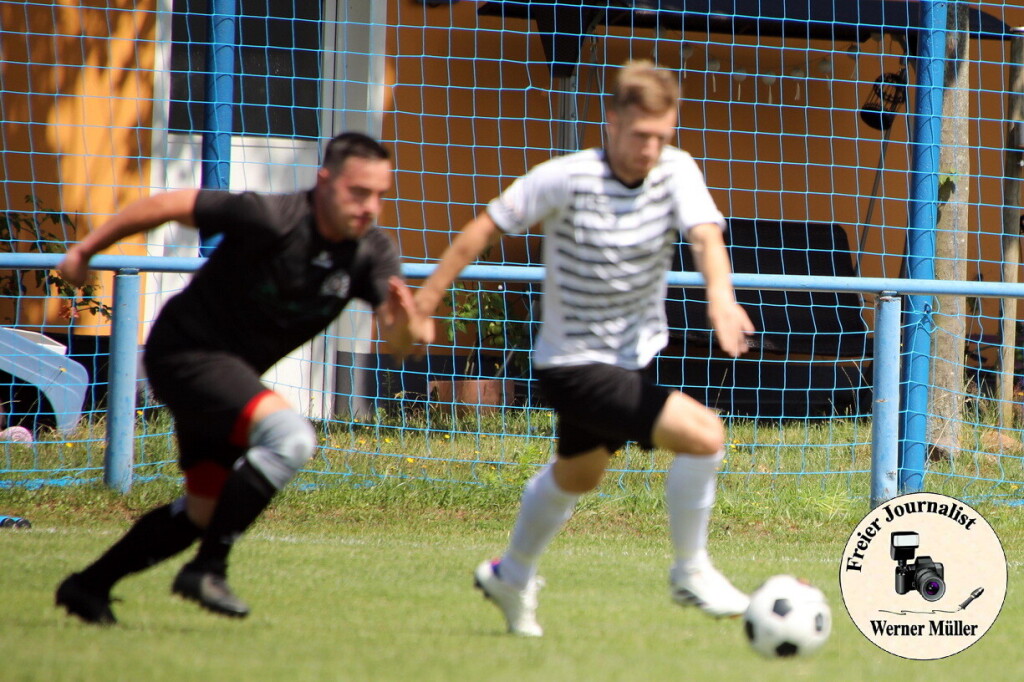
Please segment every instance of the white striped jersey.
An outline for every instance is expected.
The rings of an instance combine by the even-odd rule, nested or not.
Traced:
[[[539,222],[543,230],[543,256],[546,267],[541,329],[535,345],[534,364],[541,367],[602,363],[633,369],[644,367],[667,344],[668,334],[664,305],[674,246],[694,225],[713,222],[724,228],[725,221],[709,193],[700,170],[690,154],[673,147],[665,147],[656,165],[638,187],[627,187],[614,176],[601,149],[590,149],[549,160],[534,167],[488,204],[488,214],[505,233],[523,234]]]

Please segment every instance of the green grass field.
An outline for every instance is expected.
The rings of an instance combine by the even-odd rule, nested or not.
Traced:
[[[0,511],[29,517],[35,525],[31,530],[0,530],[0,679],[5,680],[613,680],[850,680],[927,675],[990,680],[1019,679],[1024,629],[1024,599],[1015,587],[1020,577],[1024,522],[1015,507],[977,505],[1001,537],[1010,564],[1008,597],[998,621],[980,641],[962,653],[937,662],[904,661],[877,648],[859,633],[844,610],[838,588],[839,558],[850,531],[868,509],[862,499],[816,499],[815,491],[765,495],[726,479],[713,529],[712,550],[717,563],[742,588],[751,589],[773,573],[795,573],[822,587],[832,604],[833,637],[816,656],[795,660],[763,660],[746,647],[740,620],[717,621],[671,603],[667,595],[668,540],[657,491],[590,496],[545,557],[539,617],[547,632],[541,641],[505,636],[501,615],[470,585],[473,566],[503,549],[518,498],[518,485],[472,486],[400,482],[362,488],[289,489],[236,547],[231,584],[254,608],[250,618],[240,621],[214,616],[169,594],[169,586],[181,557],[123,582],[115,590],[119,626],[104,629],[85,625],[53,607],[53,590],[63,575],[84,565],[121,534],[136,514],[176,495],[172,482],[139,484],[124,498],[97,486],[0,491]]]

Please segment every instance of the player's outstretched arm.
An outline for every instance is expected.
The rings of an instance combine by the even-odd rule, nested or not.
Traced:
[[[754,326],[744,309],[736,302],[731,275],[731,267],[720,227],[712,222],[695,226],[687,233],[696,266],[704,277],[708,307],[708,317],[720,346],[730,357],[737,357],[749,350],[748,337],[755,332]]]
[[[423,348],[433,341],[434,328],[432,319],[421,312],[417,307],[412,294],[407,285],[397,275],[388,279],[388,299],[375,310],[381,337],[387,344],[391,353],[400,360],[412,353],[422,356]]]
[[[90,259],[96,254],[126,237],[149,230],[170,221],[176,221],[193,226],[195,201],[198,190],[191,189],[162,193],[140,199],[129,204],[97,229],[90,233],[80,242],[71,247],[58,267],[61,276],[69,282],[77,286],[83,285],[87,279]]]
[[[472,220],[463,228],[443,254],[437,266],[415,295],[416,306],[426,316],[434,315],[445,293],[464,268],[479,257],[488,247],[497,244],[502,234],[499,228],[485,211]]]

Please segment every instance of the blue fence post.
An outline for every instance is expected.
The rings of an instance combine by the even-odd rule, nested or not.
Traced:
[[[938,206],[938,184],[946,36],[946,2],[939,0],[925,0],[919,3],[922,27],[918,42],[917,94],[913,123],[913,135],[907,252],[907,274],[912,279],[932,279],[934,275],[935,235]],[[900,445],[900,491],[918,492],[922,486],[926,459],[931,347],[931,295],[913,295],[907,297],[904,344],[902,413]]]
[[[131,486],[134,454],[134,435],[137,368],[139,344],[138,340],[141,282],[138,269],[124,267],[114,278],[111,349],[109,374],[107,444],[104,471],[104,480],[107,485],[123,493],[128,492]]]
[[[235,65],[237,14],[236,0],[211,0],[206,61],[204,124],[202,140],[201,185],[204,189],[229,189],[231,158],[231,143],[233,130]],[[204,239],[200,246],[200,255],[206,257],[212,254],[220,240],[220,235]]]
[[[872,438],[871,459],[871,485],[870,496],[872,509],[897,495],[897,479],[899,446],[900,378],[901,299],[892,292],[882,292],[876,302],[873,366]]]

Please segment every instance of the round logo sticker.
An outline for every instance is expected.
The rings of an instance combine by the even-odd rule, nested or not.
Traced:
[[[1000,613],[1007,589],[1007,569],[1004,551],[993,529],[978,512],[959,500],[935,493],[914,493],[893,498],[872,510],[855,528],[846,546],[840,568],[840,587],[846,608],[859,630],[879,648],[903,658],[924,660],[944,658],[966,649],[984,635]]]

